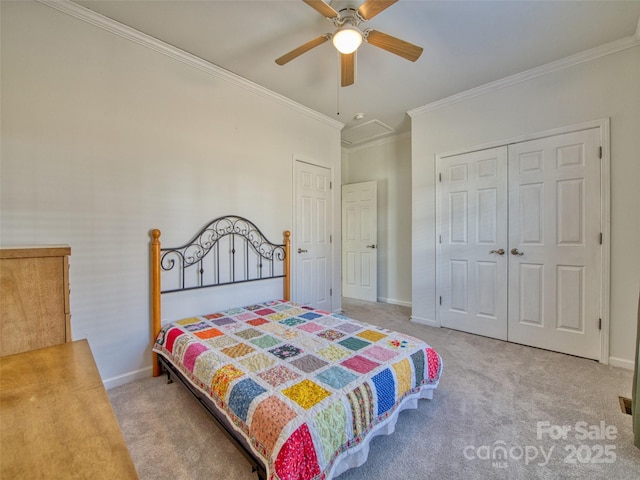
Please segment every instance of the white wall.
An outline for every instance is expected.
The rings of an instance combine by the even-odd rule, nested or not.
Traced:
[[[384,302],[405,305],[411,305],[411,140],[409,134],[402,134],[343,150],[343,184],[377,180],[378,202],[378,300]]]
[[[640,48],[633,47],[436,109],[425,108],[412,114],[413,224],[413,316],[427,321],[435,319],[435,191],[434,158],[436,154],[552,129],[610,117],[611,121],[611,267],[610,356],[612,364],[632,367],[635,354],[635,323],[640,274],[640,188]]]
[[[237,214],[255,221],[270,239],[281,242],[284,229],[293,230],[293,156],[332,168],[334,184],[340,185],[340,124],[239,80],[231,82],[39,3],[1,1],[1,62],[1,245],[61,243],[71,244],[70,270],[72,330],[74,339],[88,338],[102,376],[110,386],[138,371],[145,374],[150,362],[149,277],[148,250],[150,229],[161,228],[163,245],[172,246],[185,242],[202,226],[219,215]],[[334,257],[334,284],[341,282],[339,246]],[[339,194],[335,196],[335,235],[340,233]],[[210,289],[212,299],[223,302],[223,296]]]

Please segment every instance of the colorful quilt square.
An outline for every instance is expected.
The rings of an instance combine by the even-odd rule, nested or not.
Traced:
[[[331,362],[335,362],[340,360],[352,354],[351,352],[340,347],[336,345],[330,345],[330,346],[317,350],[318,355],[319,354]]]
[[[176,324],[184,326],[190,324],[194,324],[198,323],[202,321],[202,319],[198,317],[190,317],[192,318],[187,318],[179,320],[175,322]]]
[[[258,305],[253,305],[244,307],[245,310],[254,311],[265,308],[263,304],[256,304]]]
[[[227,364],[217,370],[211,381],[211,386],[212,390],[219,398],[224,400],[227,391],[231,382],[237,378],[243,377],[244,373],[240,370],[231,364]]]
[[[303,409],[309,409],[327,397],[331,395],[331,393],[319,385],[307,379],[306,379],[292,386],[282,390],[283,394],[300,405]]]
[[[224,315],[221,313],[212,313],[214,314],[205,315],[204,318],[211,320],[219,318],[222,318]]]
[[[240,332],[236,332],[235,335],[244,339],[247,340],[263,335],[263,333],[253,328],[249,328]]]
[[[351,350],[356,351],[361,349],[367,346],[371,345],[371,343],[365,341],[354,337],[350,337],[339,342],[338,343]]]
[[[317,333],[317,335],[328,340],[333,341],[337,340],[345,336],[345,334],[336,330],[329,329],[322,332]]]
[[[313,352],[325,345],[323,341],[318,338],[314,336],[303,336],[297,340],[297,345],[309,352]]]
[[[347,385],[359,377],[356,375],[338,366],[334,366],[316,375],[316,378],[335,389],[340,389]]]
[[[243,343],[238,343],[237,345],[225,348],[220,351],[231,358],[238,358],[246,355],[253,352],[254,348],[250,347],[250,346]]]
[[[238,361],[251,372],[256,372],[261,371],[272,366],[276,361],[276,360],[269,356],[263,353],[257,353],[257,354],[246,357]]]
[[[285,319],[291,317],[287,313],[279,312],[265,316],[270,320],[273,321],[277,321]]]
[[[315,371],[327,365],[328,363],[312,355],[305,355],[290,362],[290,364],[302,371],[306,373],[310,373]]]
[[[410,344],[407,340],[392,339],[388,339],[386,343],[387,346],[396,349],[404,349],[408,347],[414,345]]]
[[[222,312],[225,316],[232,316],[244,313],[245,309],[243,308],[235,308]]]
[[[275,310],[274,310],[270,308],[263,308],[259,310],[254,311],[256,312],[253,312],[260,316],[266,316],[275,313]]]
[[[322,316],[322,315],[319,314],[314,312],[308,312],[306,313],[298,315],[300,316],[300,317],[305,319],[306,320],[313,320]]]
[[[270,323],[262,325],[260,328],[264,331],[267,331],[273,334],[282,336],[285,331],[286,333],[287,329],[278,323],[274,323],[270,322]]]
[[[377,414],[381,415],[393,407],[395,403],[395,383],[391,370],[387,368],[371,378],[375,386],[377,396],[378,410]]]
[[[291,327],[305,323],[305,320],[303,320],[299,318],[294,317],[290,317],[279,321],[280,324],[286,325]]]
[[[359,355],[357,355],[342,362],[341,365],[359,373],[364,374],[369,372],[379,366],[379,364]]]
[[[214,338],[205,340],[205,342],[215,348],[220,349],[234,345],[239,342],[228,336],[221,336]]]
[[[356,333],[357,336],[373,342],[376,342],[387,336],[387,335],[380,332],[369,329],[364,331],[357,334]]]
[[[212,324],[213,323],[219,326],[222,326],[231,324],[236,323],[235,320],[232,319],[228,317],[223,317],[223,318],[212,320]]]
[[[192,373],[197,357],[208,349],[206,346],[200,343],[191,343],[187,348],[184,354],[182,359],[184,367]]]
[[[253,435],[264,447],[270,456],[283,428],[298,415],[281,400],[276,397],[269,396],[257,405],[252,416],[251,425],[251,431]]]
[[[342,321],[332,317],[333,316],[325,316],[315,319],[315,322],[319,324],[324,325],[327,327],[332,327],[337,325],[343,323]]]
[[[200,330],[206,329],[212,327],[207,322],[201,321],[202,322],[187,324],[183,326],[187,331],[194,332]]]
[[[234,413],[241,419],[246,422],[248,410],[252,401],[258,396],[267,391],[266,390],[249,377],[240,381],[234,385],[229,396],[229,406]]]
[[[293,329],[286,329],[280,333],[278,333],[279,336],[285,339],[289,339],[289,340],[300,336],[302,333],[298,331]]]
[[[278,365],[266,371],[257,375],[262,379],[275,388],[283,384],[296,379],[301,376],[290,369],[282,365]]]
[[[339,330],[348,334],[351,334],[356,332],[362,329],[363,328],[359,325],[352,323],[344,323],[333,327],[338,330]]]
[[[339,401],[332,404],[318,414],[314,418],[316,429],[320,436],[322,443],[325,458],[331,458],[336,451],[339,451],[340,447],[346,442],[346,434],[344,426],[347,424],[347,417],[344,405]]]
[[[224,335],[221,331],[215,328],[210,328],[210,329],[198,331],[194,333],[198,338],[205,339],[214,338],[219,336]]]
[[[307,312],[308,311],[304,309],[299,307],[295,307],[293,308],[289,308],[282,311],[284,312],[289,316],[298,316]]]
[[[397,356],[399,352],[389,350],[385,348],[376,345],[363,351],[362,353],[367,356],[383,362],[387,361]]]
[[[195,366],[193,370],[193,375],[201,381],[205,385],[210,385],[214,374],[215,374],[218,366],[229,359],[213,350],[209,350],[204,352],[196,358]]]
[[[245,312],[245,313],[238,315],[235,318],[240,321],[247,321],[253,319],[257,317],[258,316],[253,313],[249,312]]]
[[[275,338],[269,335],[264,335],[264,336],[250,340],[252,344],[264,349],[269,348],[281,343],[281,340]]]
[[[294,357],[302,353],[302,350],[292,345],[288,344],[283,345],[274,349],[268,351],[282,360]]]
[[[393,364],[392,366],[395,370],[398,386],[398,397],[402,396],[408,391],[412,388],[412,378],[413,378],[411,366],[409,360],[405,358],[399,362]]]
[[[266,319],[259,317],[252,320],[247,321],[246,323],[255,326],[259,326],[269,322]]]
[[[311,333],[313,333],[324,329],[326,327],[324,327],[312,322],[307,322],[297,327],[301,330]]]

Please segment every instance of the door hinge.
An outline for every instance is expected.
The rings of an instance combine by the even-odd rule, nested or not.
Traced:
[[[599,149],[599,159],[602,159],[603,151],[602,146],[600,146]]]
[[[440,296],[439,299],[439,304],[442,305],[442,296]]]
[[[443,236],[439,235],[439,242],[441,245],[442,241],[442,237]]]
[[[443,174],[439,173],[439,182],[442,182],[442,175]]]
[[[603,319],[599,318],[599,322],[598,327],[599,330],[602,330],[602,320]]]
[[[330,235],[329,238],[329,243],[332,243],[332,235]]]
[[[600,232],[599,237],[599,244],[602,245],[603,241],[603,234],[604,233]]]
[[[330,288],[330,292],[329,293],[331,297],[332,295],[332,288]]]
[[[332,183],[330,180],[330,191],[332,188]]]

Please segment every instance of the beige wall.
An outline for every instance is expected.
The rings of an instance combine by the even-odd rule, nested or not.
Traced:
[[[150,365],[148,231],[160,227],[165,245],[182,244],[212,218],[230,213],[253,219],[270,239],[281,240],[283,230],[293,228],[293,158],[302,158],[332,169],[334,184],[340,185],[340,124],[273,97],[238,78],[234,83],[36,2],[1,2],[1,31],[1,244],[68,243],[72,248],[70,277],[73,338],[88,338],[102,376],[110,385],[145,371]],[[334,288],[339,308],[340,258],[338,246],[334,258]],[[334,236],[340,237],[340,195],[334,193]],[[213,301],[225,306],[225,295],[208,290]]]
[[[410,135],[404,134],[343,150],[343,184],[377,180],[378,204],[378,300],[384,302],[405,305],[411,305],[411,144]]]
[[[437,154],[604,118],[611,118],[611,297],[610,320],[610,359],[613,364],[632,368],[635,349],[635,311],[640,278],[640,188],[640,46],[624,50],[440,108],[416,113],[412,118],[413,224],[413,316],[425,320],[434,320],[436,315],[435,292],[435,190],[434,159]]]

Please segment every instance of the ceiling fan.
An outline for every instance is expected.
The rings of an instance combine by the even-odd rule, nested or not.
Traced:
[[[307,4],[332,22],[336,28],[335,33],[326,33],[298,47],[275,60],[278,65],[283,65],[312,49],[332,39],[335,47],[340,52],[341,64],[341,86],[345,87],[353,84],[355,80],[355,57],[357,49],[363,41],[414,62],[422,55],[423,48],[392,36],[369,28],[363,30],[359,27],[361,23],[368,21],[399,0],[365,0],[357,9],[348,7],[337,11],[322,0],[302,0]]]

